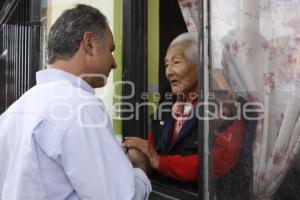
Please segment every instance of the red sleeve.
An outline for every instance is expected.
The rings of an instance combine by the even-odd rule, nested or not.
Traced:
[[[180,156],[182,155],[169,155],[171,156],[165,155],[167,156],[160,156],[159,166],[158,171],[162,174],[169,177],[173,178],[177,180],[185,181],[196,182],[198,178],[198,155]]]
[[[225,176],[235,165],[239,157],[240,150],[243,136],[244,128],[244,122],[241,120],[235,122],[230,126],[222,132],[217,135],[212,151],[213,155],[214,169],[214,175],[218,177],[221,176]],[[198,175],[198,167],[199,163],[198,159],[198,155],[194,154],[194,155],[185,156],[177,155],[172,155],[160,156],[160,161],[158,170],[160,173],[178,180],[187,181],[197,181]]]
[[[244,129],[244,121],[242,120],[238,120],[222,132],[218,134],[214,143],[213,150],[212,149],[213,156],[214,174],[216,177],[225,176],[236,164],[239,158],[240,151],[243,137]]]

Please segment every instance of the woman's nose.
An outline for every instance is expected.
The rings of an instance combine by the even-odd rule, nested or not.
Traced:
[[[173,68],[173,66],[172,65],[168,65],[166,68],[165,72],[167,77],[170,75],[172,75],[174,73]]]

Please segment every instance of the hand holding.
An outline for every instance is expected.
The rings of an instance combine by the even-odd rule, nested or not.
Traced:
[[[149,173],[151,169],[150,162],[147,156],[145,155],[141,152],[136,149],[129,149],[127,153],[127,155],[129,159],[132,163],[133,167],[140,168],[147,174]]]
[[[136,137],[125,137],[125,141],[122,143],[123,147],[126,147],[130,149],[136,149],[138,150],[148,157],[149,160],[152,167],[156,169],[158,169],[159,163],[159,156],[154,148],[154,146],[146,140]]]

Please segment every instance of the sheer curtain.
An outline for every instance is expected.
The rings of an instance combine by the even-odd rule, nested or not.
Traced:
[[[253,147],[254,164],[253,183],[254,194],[257,199],[271,199],[285,177],[297,157],[300,141],[300,57],[300,0],[215,0],[211,2],[211,29],[212,65],[214,69],[221,71],[232,89],[250,102],[255,103],[257,108],[263,107],[263,112],[259,113],[258,125],[256,129],[256,137]],[[198,0],[178,0],[183,15],[189,31],[195,31],[197,24]]]

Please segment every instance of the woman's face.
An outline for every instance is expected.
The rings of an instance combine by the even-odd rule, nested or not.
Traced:
[[[171,86],[172,92],[175,94],[183,93],[183,94],[187,95],[191,93],[196,93],[197,91],[198,80],[197,73],[197,65],[193,63],[187,58],[186,57],[184,53],[185,48],[189,48],[189,44],[175,44],[168,49],[165,59],[165,70],[166,76]]]

